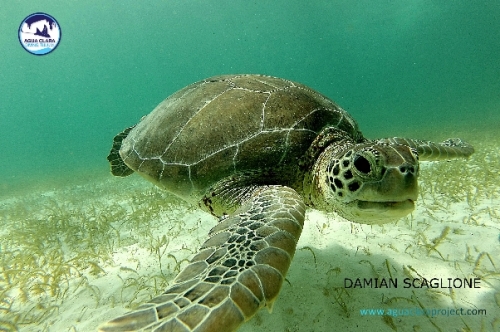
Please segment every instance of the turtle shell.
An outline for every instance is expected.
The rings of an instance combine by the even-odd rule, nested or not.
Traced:
[[[217,181],[240,172],[252,172],[258,170],[269,170],[280,176],[284,168],[296,166],[320,131],[327,126],[343,129],[351,137],[360,136],[357,125],[348,113],[324,96],[301,84],[278,78],[259,75],[228,75],[209,78],[187,86],[167,98],[133,128],[122,142],[119,154],[124,162],[132,169],[158,185],[183,197],[202,194]],[[292,179],[282,179],[285,184]]]

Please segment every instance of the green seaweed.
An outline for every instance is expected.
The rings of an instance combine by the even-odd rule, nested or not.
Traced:
[[[130,178],[125,181],[109,178],[86,183],[55,183],[50,190],[31,190],[26,194],[11,197],[0,204],[0,215],[3,225],[0,234],[0,330],[17,331],[29,326],[37,326],[41,330],[49,330],[50,322],[60,311],[63,303],[79,292],[90,294],[94,301],[89,307],[114,306],[134,308],[146,300],[161,292],[188,261],[183,254],[193,253],[194,247],[181,248],[187,252],[171,251],[172,239],[179,235],[192,232],[201,225],[201,219],[190,229],[183,229],[182,219],[196,208],[189,206],[149,184]],[[467,161],[434,163],[421,173],[419,203],[423,214],[415,212],[400,223],[416,240],[412,240],[403,252],[415,258],[438,255],[444,263],[465,274],[474,274],[490,287],[496,287],[500,275],[497,257],[476,247],[471,243],[463,243],[463,258],[456,261],[449,261],[443,256],[445,244],[467,233],[468,227],[482,227],[487,223],[496,225],[500,223],[500,207],[496,203],[500,198],[500,183],[498,139],[488,138],[489,143],[477,145],[476,153]],[[331,281],[346,271],[348,267],[340,266],[327,271],[327,286],[323,288],[323,294],[330,297],[343,316],[352,318],[349,302],[357,293],[330,286]],[[126,266],[117,266],[113,259],[114,253],[133,244],[151,253],[158,265],[154,272],[144,272],[138,260]],[[370,254],[371,245],[360,247],[368,259],[359,261],[360,265],[367,264],[368,273],[378,277],[386,268],[390,277],[398,277],[388,258],[375,262],[376,254]],[[117,293],[105,298],[104,293],[93,281],[114,267],[123,285]],[[462,219],[443,220],[442,215],[452,209],[455,203],[462,204],[468,214]],[[414,296],[384,297],[384,304],[398,303],[425,306]],[[484,331],[499,329],[500,320],[494,317],[485,321]],[[407,265],[402,267],[404,276],[421,276],[420,269]],[[328,217],[329,222],[316,226],[321,234],[329,230],[330,223],[336,222],[334,217]],[[298,250],[309,250],[312,254],[317,269],[317,250],[307,245]],[[360,233],[364,227],[350,222],[351,233]],[[500,294],[496,288],[491,299],[500,307]],[[471,330],[470,323],[463,317],[463,331]],[[396,242],[387,246],[396,252],[402,251]],[[445,222],[454,222],[440,225],[440,233],[429,226]],[[374,238],[385,229],[373,227]],[[455,293],[451,291],[448,296],[455,302]],[[84,319],[86,308],[78,320]],[[392,320],[395,327],[399,324],[397,320]],[[206,237],[200,236],[199,243]]]
[[[384,315],[383,314],[382,319],[384,323],[385,324],[394,331],[396,331],[398,330],[396,325],[392,317],[388,315]]]
[[[150,232],[145,238],[152,245],[151,249],[158,257],[158,261],[161,267],[163,255],[167,252],[168,235],[153,235],[151,223],[163,223],[160,212],[177,200],[169,200],[156,189],[151,189],[150,185],[130,188],[133,198],[126,194],[124,188],[109,185],[109,180],[92,184],[64,186],[57,191],[50,194],[35,192],[12,200],[0,206],[0,214],[4,226],[0,232],[0,311],[2,315],[0,327],[10,331],[18,330],[25,326],[34,324],[42,327],[48,317],[56,315],[60,306],[69,296],[82,288],[89,292],[95,301],[95,308],[102,304],[102,292],[98,287],[92,284],[86,276],[96,276],[105,274],[107,267],[113,264],[112,255],[120,247],[137,242],[136,234]],[[160,292],[166,284],[164,276],[147,276],[148,285],[136,284],[140,287],[132,292]],[[110,200],[101,200],[104,194]],[[126,299],[127,303],[131,303],[132,299]],[[129,290],[133,283],[128,282]],[[178,218],[174,214],[171,219]]]
[[[312,253],[315,266],[316,270],[317,268],[317,262],[316,255],[312,248],[309,246],[305,246],[299,249],[300,250],[307,250],[311,252]]]

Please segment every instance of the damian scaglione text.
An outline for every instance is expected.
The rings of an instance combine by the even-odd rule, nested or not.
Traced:
[[[480,278],[433,278],[429,279],[423,278],[406,278],[402,279],[394,278],[344,278],[344,288],[440,288],[444,289],[457,288],[481,288],[480,283]]]

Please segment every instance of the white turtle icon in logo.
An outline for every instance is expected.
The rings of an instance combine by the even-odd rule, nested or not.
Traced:
[[[43,55],[51,53],[58,45],[61,39],[61,30],[57,21],[51,16],[45,13],[35,13],[26,17],[21,23],[19,30],[19,40],[24,49],[30,53],[36,55]]]

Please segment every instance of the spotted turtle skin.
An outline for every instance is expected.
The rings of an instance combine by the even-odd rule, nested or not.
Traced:
[[[228,75],[209,78],[185,87],[167,98],[137,124],[116,135],[108,158],[113,176],[127,176],[136,172],[148,180],[219,218],[219,222],[211,231],[198,252],[164,292],[131,312],[101,325],[98,331],[168,331],[227,332],[234,331],[264,306],[271,308],[278,295],[294,254],[303,226],[306,208],[310,207],[337,214],[353,222],[373,224],[387,223],[405,216],[413,211],[418,195],[419,162],[423,160],[446,160],[470,156],[474,151],[473,147],[459,139],[449,139],[440,143],[404,138],[388,138],[369,140],[363,137],[355,120],[344,110],[326,97],[302,84],[274,77],[259,75]]]

